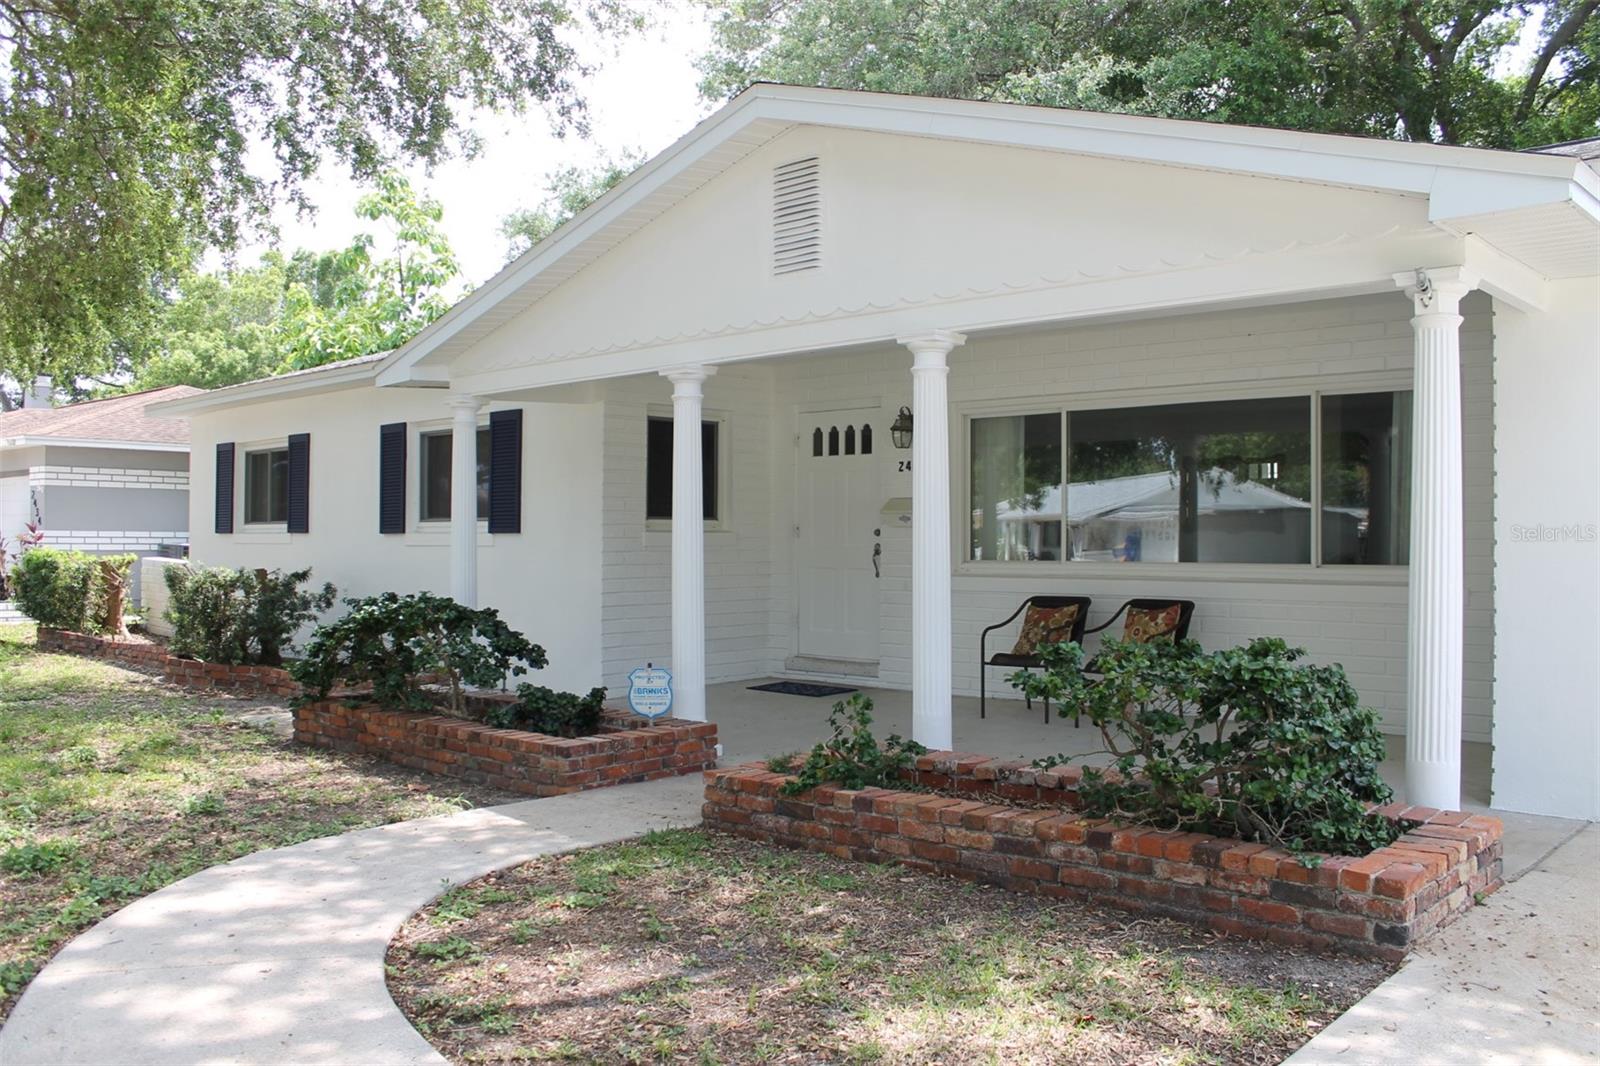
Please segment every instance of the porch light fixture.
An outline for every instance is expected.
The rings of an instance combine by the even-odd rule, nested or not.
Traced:
[[[901,406],[897,417],[890,427],[891,438],[895,447],[899,449],[907,449],[911,447],[913,434],[913,416],[908,406]]]

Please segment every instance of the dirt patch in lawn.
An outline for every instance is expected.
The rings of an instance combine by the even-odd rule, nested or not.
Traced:
[[[130,901],[199,870],[260,850],[369,826],[525,798],[400,769],[378,760],[309,750],[244,723],[266,708],[260,701],[191,694],[103,661],[38,653],[32,645],[32,627],[0,627],[0,1021],[33,975],[70,937]]]
[[[455,1062],[940,1063],[1277,1063],[1391,972],[1380,963],[1310,955],[1202,934],[1177,924],[905,871],[780,850],[716,834],[680,831],[532,863],[453,889],[406,924],[389,951],[390,991],[418,1029]]]

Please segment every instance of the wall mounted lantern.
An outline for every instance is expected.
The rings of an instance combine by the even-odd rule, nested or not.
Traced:
[[[913,434],[913,417],[910,408],[902,405],[897,417],[890,427],[891,438],[895,447],[899,449],[907,449],[911,447]]]

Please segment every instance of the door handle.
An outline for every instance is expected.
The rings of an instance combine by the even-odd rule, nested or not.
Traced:
[[[881,578],[880,563],[880,559],[882,552],[881,543],[875,543],[872,555],[872,562],[875,578]]]

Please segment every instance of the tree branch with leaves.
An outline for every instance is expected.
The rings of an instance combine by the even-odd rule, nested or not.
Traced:
[[[106,371],[115,361],[115,339],[158,315],[162,296],[207,248],[227,250],[267,228],[271,209],[286,202],[305,206],[306,181],[332,159],[359,180],[372,181],[401,159],[430,163],[478,148],[467,119],[472,108],[544,109],[558,132],[583,128],[584,108],[574,80],[584,70],[570,38],[581,23],[612,33],[638,24],[627,0],[366,0],[362,3],[150,0],[0,0],[0,48],[7,61],[0,90],[0,374],[22,382],[44,372],[63,380]]]

